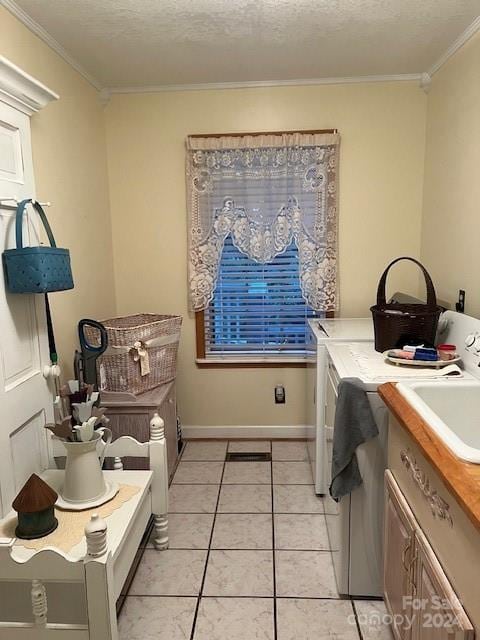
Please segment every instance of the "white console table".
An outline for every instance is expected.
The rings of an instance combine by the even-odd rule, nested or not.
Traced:
[[[116,604],[150,518],[154,515],[154,545],[159,551],[168,547],[167,522],[168,504],[168,470],[163,421],[156,415],[151,422],[151,437],[149,442],[140,443],[130,437],[121,437],[108,447],[107,456],[115,458],[117,470],[123,456],[149,457],[151,470],[147,471],[105,471],[106,480],[136,486],[140,490],[105,519],[107,529],[105,534],[86,535],[67,553],[51,547],[35,550],[25,547],[19,539],[0,539],[0,584],[7,585],[24,582],[30,583],[30,602],[22,605],[31,613],[25,621],[0,621],[0,640],[117,640]],[[62,583],[66,589],[76,587],[84,597],[86,605],[82,620],[55,622],[48,622],[48,583]],[[61,488],[64,471],[47,469],[42,475],[43,479],[54,488]]]

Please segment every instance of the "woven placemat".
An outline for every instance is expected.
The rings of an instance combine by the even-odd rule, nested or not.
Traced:
[[[55,509],[55,515],[59,523],[57,529],[45,537],[33,540],[17,540],[17,544],[29,549],[38,550],[47,547],[54,547],[68,554],[84,537],[84,528],[91,518],[92,514],[97,513],[101,518],[106,518],[140,491],[140,487],[131,485],[120,484],[118,492],[114,498],[105,504],[95,508],[82,511],[68,511]],[[15,529],[17,525],[17,518],[14,516],[0,525],[0,537],[7,538],[15,538]]]

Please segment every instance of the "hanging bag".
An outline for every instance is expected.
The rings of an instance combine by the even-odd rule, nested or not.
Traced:
[[[16,214],[16,248],[5,250],[2,255],[7,289],[12,293],[44,293],[71,289],[74,287],[70,261],[69,249],[57,248],[51,229],[44,211],[39,203],[27,198],[18,204]],[[50,242],[50,246],[44,246],[24,247],[22,234],[23,216],[30,202],[40,217]]]
[[[373,319],[376,351],[382,352],[395,347],[402,348],[405,344],[422,342],[434,344],[438,322],[442,309],[437,304],[434,286],[430,276],[424,266],[416,260],[410,257],[399,257],[389,264],[380,278],[377,291],[377,304],[371,307]],[[391,267],[401,260],[408,260],[414,262],[422,271],[426,282],[427,296],[426,304],[387,303],[385,290],[387,275]]]

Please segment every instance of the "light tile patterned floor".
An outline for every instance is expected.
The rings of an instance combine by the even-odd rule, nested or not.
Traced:
[[[148,543],[119,620],[120,640],[332,640],[393,640],[389,628],[371,625],[385,609],[382,602],[342,600],[337,593],[325,521],[323,500],[315,496],[304,442],[241,441],[189,442],[170,489],[170,549],[159,553]],[[273,462],[225,462],[226,451],[271,452]]]

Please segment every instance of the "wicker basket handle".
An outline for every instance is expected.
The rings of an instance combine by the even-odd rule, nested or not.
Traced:
[[[386,281],[389,270],[393,265],[402,260],[408,260],[415,263],[422,270],[425,280],[427,292],[427,305],[433,307],[437,305],[435,289],[431,277],[423,265],[415,259],[407,256],[403,256],[394,260],[387,266],[380,279],[377,290],[377,305],[386,305]]]

